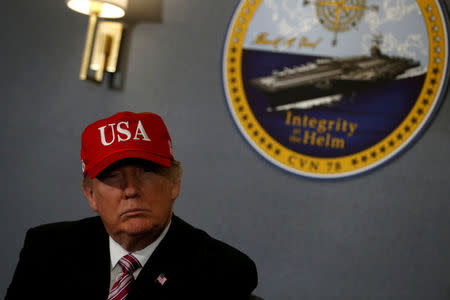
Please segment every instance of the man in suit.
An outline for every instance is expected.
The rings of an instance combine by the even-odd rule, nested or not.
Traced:
[[[257,274],[255,265],[251,259],[241,252],[211,237],[203,231],[195,228],[173,214],[173,204],[179,193],[182,169],[180,163],[174,159],[171,140],[164,122],[157,114],[122,112],[88,125],[82,135],[81,157],[84,177],[81,185],[90,206],[99,216],[72,222],[65,222],[45,225],[30,229],[27,233],[16,270],[5,299],[177,299],[248,299],[257,284]]]

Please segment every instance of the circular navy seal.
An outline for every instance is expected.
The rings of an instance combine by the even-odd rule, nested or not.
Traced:
[[[437,0],[402,1],[398,0],[302,0],[241,0],[235,10],[226,35],[223,57],[223,83],[228,107],[237,126],[250,145],[267,160],[279,167],[295,174],[315,178],[338,178],[352,176],[372,169],[389,160],[410,144],[431,118],[444,94],[448,64],[448,25],[443,3]]]

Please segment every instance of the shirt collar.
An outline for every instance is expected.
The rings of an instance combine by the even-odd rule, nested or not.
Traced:
[[[159,237],[153,242],[146,247],[142,249],[132,253],[136,258],[140,262],[141,266],[144,266],[156,248],[167,233],[171,223],[171,220],[165,228]],[[111,262],[111,270],[113,269],[121,258],[130,253],[120,246],[117,242],[113,240],[111,236],[109,236],[109,246]]]

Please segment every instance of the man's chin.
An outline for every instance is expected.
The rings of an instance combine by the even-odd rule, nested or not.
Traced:
[[[160,229],[160,226],[139,215],[135,216],[126,218],[128,219],[123,223],[122,229],[123,227],[123,232],[129,235],[134,236],[138,236],[147,234],[152,235],[157,234]]]

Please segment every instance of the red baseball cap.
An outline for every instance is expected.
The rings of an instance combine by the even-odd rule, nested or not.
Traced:
[[[167,129],[161,117],[153,113],[136,113],[125,111],[113,115],[107,118],[99,120],[87,126],[82,134],[81,157],[83,174],[93,178],[110,165],[115,162],[127,158],[138,158],[150,161],[165,167],[170,167],[174,158],[172,148],[172,143]]]

